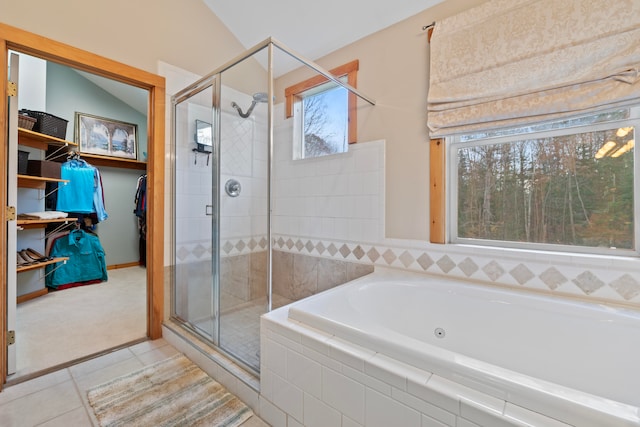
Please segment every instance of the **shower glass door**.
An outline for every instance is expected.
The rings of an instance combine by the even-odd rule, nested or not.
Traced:
[[[268,311],[269,268],[268,183],[269,156],[267,76],[254,57],[250,56],[207,78],[200,81],[178,93],[173,99],[174,213],[174,262],[175,268],[172,315],[249,369],[259,372],[260,348],[260,316]],[[253,55],[267,55],[266,50]]]
[[[260,332],[259,327],[260,315],[267,312],[268,268],[268,208],[267,204],[268,184],[267,84],[266,73],[256,62],[256,55],[267,55],[265,49],[221,72],[220,99],[220,216],[219,220],[220,252],[219,346],[254,370],[259,371]]]
[[[217,252],[216,201],[213,195],[217,185],[216,154],[214,149],[215,113],[214,103],[216,90],[216,79],[214,78],[201,84],[174,100],[173,121],[174,142],[173,146],[174,166],[173,171],[174,219],[173,223],[175,276],[174,281],[173,315],[202,335],[214,343],[218,342],[216,286],[218,270],[216,252]]]
[[[260,356],[260,316],[270,310],[291,302],[291,295],[306,293],[306,274],[297,273],[292,262],[273,262],[272,210],[274,205],[273,194],[280,196],[281,210],[276,226],[287,226],[292,232],[299,225],[311,230],[311,217],[301,219],[295,202],[301,200],[297,184],[292,186],[282,178],[282,187],[274,186],[274,149],[284,157],[278,164],[284,177],[290,165],[287,153],[292,147],[295,120],[285,119],[285,106],[283,101],[276,110],[276,93],[285,94],[274,82],[275,63],[284,64],[284,68],[302,71],[303,80],[312,78],[320,84],[330,80],[372,105],[373,101],[314,64],[300,58],[290,50],[269,38],[176,94],[172,99],[174,140],[172,144],[173,200],[173,297],[172,317],[214,344],[223,352],[251,370],[258,372]],[[280,194],[284,189],[294,190],[293,194]],[[282,290],[286,295],[271,292],[276,288]],[[279,117],[279,126],[274,125],[275,116]]]

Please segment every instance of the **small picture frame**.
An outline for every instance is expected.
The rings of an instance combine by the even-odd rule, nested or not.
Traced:
[[[79,153],[91,154],[126,159],[137,160],[137,125],[115,120],[78,112],[75,112],[75,140],[78,144]]]

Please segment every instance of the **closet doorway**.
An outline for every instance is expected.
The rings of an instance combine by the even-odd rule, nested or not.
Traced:
[[[122,175],[137,176],[147,173],[147,190],[146,241],[138,249],[145,254],[146,268],[113,261],[107,263],[118,268],[109,270],[109,281],[104,284],[118,285],[132,293],[119,302],[112,296],[95,292],[100,285],[87,287],[87,295],[80,296],[78,310],[96,311],[98,307],[113,304],[121,305],[137,299],[142,301],[130,307],[142,324],[134,334],[143,339],[147,337],[153,339],[161,337],[161,323],[163,315],[163,240],[164,142],[164,79],[160,77],[0,23],[0,56],[1,90],[6,96],[10,95],[7,72],[9,51],[25,54],[45,61],[60,70],[71,69],[85,78],[116,82],[121,86],[128,86],[146,92],[146,165],[121,168],[126,170]],[[7,207],[7,186],[10,182],[8,162],[12,159],[7,157],[9,125],[7,120],[1,120],[2,132],[0,138],[4,149],[0,151],[0,163],[5,170],[0,172],[0,196]],[[95,340],[105,345],[102,351],[125,344],[128,339],[119,326],[107,323],[101,333],[94,324]],[[16,298],[7,298],[0,305],[0,340],[6,343],[9,334],[5,331],[15,328],[11,323],[12,310],[15,319]],[[8,209],[1,209],[0,218],[8,227],[0,227],[0,243],[5,255],[13,217]],[[74,325],[65,323],[64,318],[59,320],[57,346],[70,350],[73,345],[65,344],[66,337],[74,338]],[[0,389],[7,380],[8,366],[15,348],[14,344],[0,353]],[[10,289],[11,270],[5,257],[0,264],[0,292],[5,296]],[[110,160],[90,159],[97,166],[117,174],[122,162],[114,163]],[[124,206],[114,206],[109,209],[126,209],[133,215],[134,199]],[[69,120],[66,140],[74,141],[73,121]],[[0,117],[6,118],[10,112],[6,103],[0,103]],[[74,360],[90,356],[95,352],[79,356],[77,352],[67,351]],[[121,336],[123,342],[114,345],[113,337]],[[65,291],[60,291],[59,296],[63,296]]]

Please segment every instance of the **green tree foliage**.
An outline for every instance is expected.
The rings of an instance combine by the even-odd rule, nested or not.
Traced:
[[[623,138],[617,137],[614,129],[554,137],[522,140],[502,144],[480,145],[458,149],[458,237],[468,238],[600,247],[633,248],[633,149],[617,157],[611,157],[617,148],[612,150],[604,157],[596,159],[596,154],[606,141],[617,141],[620,148],[634,133]]]

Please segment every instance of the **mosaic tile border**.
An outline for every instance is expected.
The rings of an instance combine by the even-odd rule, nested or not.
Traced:
[[[640,271],[617,271],[606,265],[583,268],[575,265],[553,264],[546,261],[509,259],[492,257],[476,254],[439,250],[428,250],[412,247],[389,246],[381,244],[367,244],[319,239],[300,238],[292,236],[279,235],[274,237],[274,248],[279,250],[409,270],[502,285],[538,290],[592,299],[598,301],[610,301],[635,305],[640,307]]]
[[[251,236],[224,240],[221,243],[221,250],[222,256],[232,256],[248,254],[255,252],[263,251],[267,249],[267,236]],[[177,264],[181,264],[190,262],[207,260],[211,259],[212,253],[212,249],[210,241],[201,240],[203,241],[187,242],[178,245],[176,252],[176,260]]]
[[[414,247],[397,245],[373,244],[306,238],[282,235],[273,235],[274,248],[283,251],[332,259],[423,272],[455,278],[536,290],[585,298],[596,301],[606,301],[629,304],[640,307],[640,262],[633,269],[615,266],[611,263],[592,263],[588,268],[569,263],[552,263],[547,260],[525,259],[525,255],[518,257],[503,257],[489,256],[470,252],[481,250],[477,248],[464,251]],[[267,236],[242,237],[221,242],[222,256],[242,255],[267,250]],[[211,259],[212,249],[206,246],[208,241],[184,243],[178,247],[176,255],[178,264]],[[429,246],[426,242],[420,246]]]

